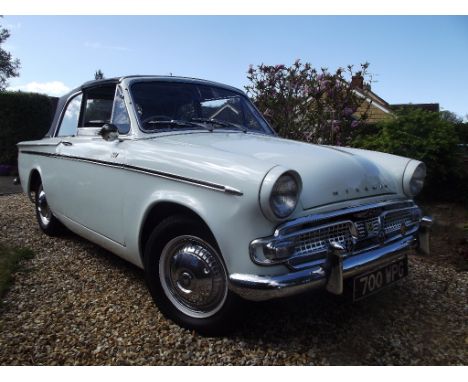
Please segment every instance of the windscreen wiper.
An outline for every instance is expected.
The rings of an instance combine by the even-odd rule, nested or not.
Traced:
[[[160,126],[164,126],[183,127],[200,127],[204,129],[208,128],[205,125],[189,121],[183,120],[151,120],[149,121],[145,121],[144,123],[146,124]]]
[[[216,119],[212,118],[192,118],[191,121],[193,121],[205,123],[209,123],[213,125],[216,125],[224,127],[234,127],[244,132],[245,133],[247,133],[248,129],[244,126],[232,123],[230,123]]]

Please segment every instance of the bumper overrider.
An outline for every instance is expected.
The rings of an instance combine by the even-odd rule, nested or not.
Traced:
[[[429,217],[421,215],[421,210],[411,201],[399,201],[357,206],[330,213],[310,216],[285,223],[278,227],[273,236],[254,240],[250,246],[250,256],[255,263],[265,266],[283,264],[289,269],[287,273],[272,276],[234,273],[230,275],[230,290],[248,300],[259,301],[288,296],[315,289],[325,289],[334,294],[343,294],[344,280],[399,261],[404,258],[411,249],[415,249],[422,253],[429,254],[429,230],[433,220]]]

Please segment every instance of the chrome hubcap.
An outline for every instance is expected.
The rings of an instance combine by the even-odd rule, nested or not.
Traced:
[[[226,298],[228,289],[226,272],[217,252],[205,241],[192,236],[185,235],[176,238],[167,243],[162,252],[159,264],[159,272],[161,284],[166,295],[173,304],[183,313],[194,318],[205,318],[214,315],[222,306]]]
[[[42,185],[38,191],[38,199],[37,208],[41,221],[44,226],[47,226],[50,222],[52,214],[47,202],[46,196],[42,187]]]

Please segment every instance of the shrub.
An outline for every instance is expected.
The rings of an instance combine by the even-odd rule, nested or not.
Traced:
[[[298,59],[291,66],[262,64],[256,67],[250,66],[247,77],[250,82],[245,88],[248,95],[281,137],[309,142],[327,144],[338,144],[349,143],[347,137],[357,128],[361,121],[366,119],[368,108],[362,108],[363,101],[355,92],[356,85],[350,80],[354,78],[362,80],[366,87],[370,81],[367,71],[369,63],[361,64],[360,71],[354,71],[350,64],[346,69],[340,67],[334,72],[329,72],[326,68],[316,69],[309,63],[303,63]]]
[[[0,92],[0,164],[4,164],[17,165],[17,149],[16,144],[21,141],[39,139],[43,137],[49,129],[52,117],[53,108],[55,104],[48,96],[34,93],[16,92]]]
[[[454,124],[442,118],[440,114],[417,109],[409,109],[396,112],[396,118],[378,123],[375,128],[374,133],[360,134],[353,140],[353,146],[373,150],[390,153],[420,160],[426,164],[428,173],[425,188],[422,197],[433,199],[467,201],[468,189],[468,178],[461,159],[458,148],[459,138]]]

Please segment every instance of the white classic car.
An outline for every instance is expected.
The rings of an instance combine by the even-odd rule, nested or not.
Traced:
[[[215,334],[227,329],[241,299],[258,301],[287,296],[319,287],[337,295],[349,289],[356,300],[373,293],[407,275],[407,252],[414,247],[428,253],[430,217],[424,217],[412,198],[422,190],[426,170],[424,164],[415,160],[381,153],[349,148],[314,145],[279,138],[242,91],[222,84],[189,78],[154,76],[128,76],[119,78],[88,82],[60,99],[50,131],[42,140],[18,143],[20,180],[24,190],[35,204],[39,226],[47,235],[56,235],[63,226],[144,269],[149,290],[161,312],[180,325],[207,334]]]

